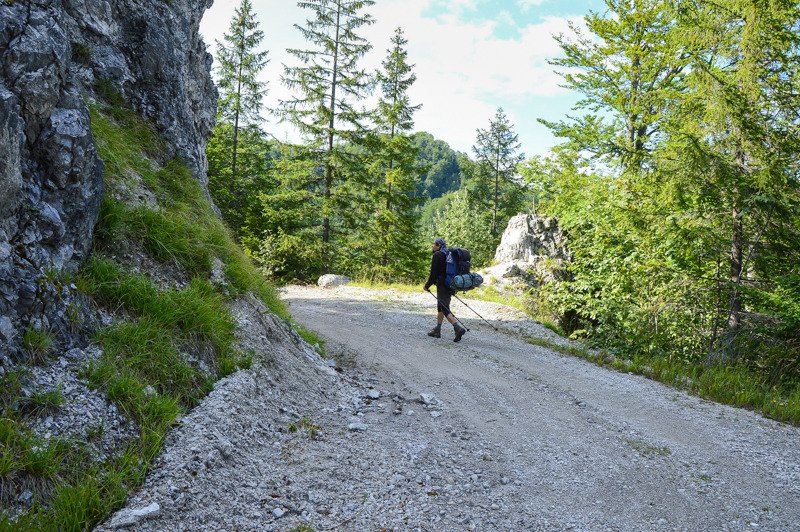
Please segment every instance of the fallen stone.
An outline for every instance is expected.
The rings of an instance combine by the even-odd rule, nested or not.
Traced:
[[[430,405],[435,403],[435,395],[431,394],[427,394],[423,393],[424,394],[420,394],[421,401],[426,405]]]
[[[318,286],[322,288],[332,288],[348,284],[352,281],[348,277],[339,275],[327,274],[322,276],[318,280]]]
[[[117,512],[112,519],[109,525],[113,529],[123,528],[131,526],[144,520],[159,515],[161,511],[161,509],[158,503],[153,503],[143,508],[137,509],[124,509]]]

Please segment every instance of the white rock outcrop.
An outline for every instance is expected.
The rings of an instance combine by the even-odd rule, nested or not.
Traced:
[[[566,234],[559,226],[557,218],[549,218],[531,214],[519,214],[510,220],[495,254],[495,265],[478,272],[484,277],[484,285],[504,290],[519,292],[550,282],[565,279],[568,274],[563,265],[571,260]]]

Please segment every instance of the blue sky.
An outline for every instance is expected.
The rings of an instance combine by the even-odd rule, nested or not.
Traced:
[[[562,80],[545,60],[562,55],[551,35],[568,31],[567,20],[579,22],[590,9],[603,10],[606,5],[600,0],[378,0],[369,10],[377,22],[359,32],[372,43],[373,49],[362,61],[362,66],[370,70],[377,68],[385,57],[395,28],[401,26],[408,41],[409,62],[416,65],[417,81],[410,91],[412,103],[424,106],[415,115],[416,131],[426,131],[447,142],[456,150],[470,153],[478,128],[487,128],[498,107],[502,107],[513,125],[526,155],[543,154],[558,141],[536,119],[558,120],[568,114],[578,95],[557,86]],[[291,93],[279,82],[283,64],[294,65],[296,60],[285,51],[289,47],[303,48],[308,47],[294,24],[302,25],[314,13],[298,7],[293,0],[251,0],[264,34],[263,49],[269,50],[270,63],[263,73],[262,80],[269,82],[265,105],[275,107],[280,99],[288,99]],[[203,19],[200,29],[211,52],[216,52],[215,39],[222,40],[239,0],[216,0]],[[280,139],[297,140],[297,133],[268,114],[265,129]]]

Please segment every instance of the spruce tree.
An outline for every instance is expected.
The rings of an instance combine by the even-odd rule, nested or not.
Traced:
[[[244,126],[254,126],[261,122],[262,99],[266,92],[266,83],[257,80],[258,75],[268,62],[268,51],[255,51],[265,35],[259,28],[250,0],[242,0],[232,17],[229,33],[224,34],[224,43],[216,40],[219,79],[218,84],[221,94],[218,105],[218,122],[228,122],[232,124],[232,136],[231,168],[235,180],[240,128]]]
[[[407,92],[416,79],[412,66],[407,63],[406,41],[402,29],[398,27],[395,31],[387,57],[382,63],[383,68],[375,73],[382,92],[375,115],[376,133],[372,138],[371,168],[376,185],[370,189],[371,203],[379,207],[375,213],[366,232],[370,243],[366,248],[380,263],[380,271],[393,275],[409,277],[415,273],[415,266],[419,264],[420,252],[415,243],[416,217],[413,212],[413,206],[422,198],[414,198],[410,195],[415,191],[419,172],[414,166],[419,151],[414,142],[406,133],[413,128],[412,114],[422,105],[411,106]]]
[[[498,108],[494,120],[490,121],[490,126],[488,130],[478,129],[476,143],[472,148],[475,155],[480,179],[491,184],[488,192],[492,202],[492,232],[496,234],[498,225],[498,210],[501,206],[501,195],[503,202],[502,206],[505,218],[517,213],[510,213],[520,207],[520,200],[523,195],[521,185],[515,180],[518,165],[524,160],[524,154],[516,152],[520,147],[517,135],[502,109]]]
[[[355,105],[366,96],[372,87],[372,79],[366,71],[358,67],[358,61],[371,49],[371,45],[356,33],[360,27],[374,23],[374,19],[361,11],[373,5],[374,0],[309,0],[297,3],[300,7],[311,10],[315,15],[305,26],[295,25],[312,47],[308,49],[286,49],[300,62],[300,66],[284,66],[283,84],[294,91],[297,96],[281,102],[275,112],[282,122],[288,122],[295,126],[304,138],[304,145],[295,151],[299,159],[316,162],[320,170],[309,175],[298,175],[294,186],[303,187],[312,193],[317,214],[321,220],[321,239],[323,243],[323,262],[328,262],[324,254],[333,248],[328,245],[339,228],[352,230],[359,222],[360,211],[354,207],[363,200],[363,187],[366,182],[366,169],[362,156],[351,147],[363,138],[368,113]]]

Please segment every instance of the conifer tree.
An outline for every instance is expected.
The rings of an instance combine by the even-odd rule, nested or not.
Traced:
[[[382,271],[396,275],[411,276],[419,262],[420,251],[415,244],[415,232],[416,218],[413,213],[413,207],[422,198],[413,198],[410,194],[416,190],[418,171],[415,167],[415,161],[419,151],[414,142],[406,133],[413,128],[412,114],[422,105],[411,106],[407,92],[416,79],[412,66],[407,63],[406,41],[402,29],[398,27],[395,31],[387,57],[382,63],[383,69],[375,73],[382,92],[375,115],[375,121],[378,126],[372,144],[371,170],[376,177],[376,186],[372,187],[370,194],[373,204],[380,207],[371,220],[367,233],[370,245],[366,248],[378,257]]]
[[[476,156],[480,178],[489,182],[492,189],[488,190],[493,203],[492,218],[492,232],[496,234],[498,225],[498,210],[503,196],[503,206],[505,211],[511,211],[516,209],[522,196],[522,190],[520,184],[515,181],[518,166],[524,159],[524,154],[516,152],[520,147],[517,135],[502,109],[498,108],[494,120],[490,121],[490,126],[488,130],[478,129],[476,144],[471,147]],[[508,216],[509,212],[503,213]]]
[[[663,160],[663,174],[676,193],[671,197],[704,231],[704,241],[714,242],[729,272],[718,271],[719,282],[727,284],[727,298],[721,297],[710,343],[712,354],[736,352],[729,348],[739,342],[747,303],[752,309],[768,300],[767,282],[779,284],[791,278],[797,284],[797,265],[800,261],[799,228],[800,181],[798,177],[800,137],[797,132],[800,121],[797,68],[788,67],[800,62],[800,8],[794,0],[736,0],[723,5],[707,1],[679,2],[680,45],[691,52],[692,70],[686,81],[690,90],[682,94],[657,155]],[[720,349],[715,352],[718,328],[727,328]],[[674,164],[676,154],[680,157],[680,165]]]
[[[371,45],[356,33],[360,27],[374,23],[374,19],[361,11],[373,5],[374,0],[307,0],[297,4],[314,12],[314,18],[307,21],[305,27],[295,25],[312,47],[308,49],[287,49],[289,53],[300,61],[300,66],[284,66],[282,82],[297,94],[292,99],[281,101],[276,113],[280,120],[288,122],[297,128],[306,141],[303,148],[295,151],[301,159],[315,161],[321,169],[310,176],[298,176],[297,186],[307,187],[314,195],[316,210],[321,219],[323,245],[331,241],[334,231],[332,222],[355,226],[360,212],[352,207],[357,204],[359,191],[366,182],[363,157],[345,145],[356,143],[363,137],[368,113],[356,107],[356,103],[364,98],[371,89],[372,79],[366,71],[358,67],[358,61],[371,49]],[[323,246],[323,253],[327,252],[328,246]]]
[[[226,44],[216,40],[218,50],[217,59],[220,65],[218,69],[219,79],[218,84],[222,94],[218,104],[218,122],[231,122],[233,138],[232,144],[231,167],[235,180],[240,128],[244,125],[252,126],[261,123],[262,98],[266,92],[266,83],[258,81],[257,77],[268,62],[268,51],[255,51],[265,35],[259,28],[250,0],[242,0],[231,21],[229,32],[223,35]]]

